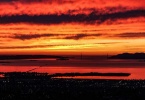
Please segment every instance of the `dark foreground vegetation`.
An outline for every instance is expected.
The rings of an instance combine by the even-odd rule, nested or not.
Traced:
[[[47,74],[33,74],[35,73],[24,75],[20,75],[20,73],[15,73],[15,75],[10,77],[11,76],[7,77],[0,78],[0,100],[79,100],[77,99],[84,100],[145,100],[145,95],[144,97],[145,91],[145,80],[115,80],[97,79],[93,80],[79,79],[58,79],[47,77]],[[13,77],[16,76],[18,77]]]

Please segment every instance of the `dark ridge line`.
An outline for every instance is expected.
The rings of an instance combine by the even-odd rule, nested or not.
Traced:
[[[118,54],[107,58],[114,59],[145,59],[145,53],[121,53],[123,54]]]

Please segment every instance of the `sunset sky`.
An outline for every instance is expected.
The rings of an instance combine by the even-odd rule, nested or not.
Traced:
[[[116,54],[126,52],[134,53],[135,52],[145,52],[145,0],[0,0],[0,54],[57,54],[62,55],[69,54],[74,55],[82,53],[88,55],[97,55]]]

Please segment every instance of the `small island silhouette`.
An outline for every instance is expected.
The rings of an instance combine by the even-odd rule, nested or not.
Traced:
[[[145,53],[121,53],[123,54],[118,54],[113,56],[107,57],[110,59],[145,59]]]

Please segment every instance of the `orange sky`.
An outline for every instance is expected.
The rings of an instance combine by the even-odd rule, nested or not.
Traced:
[[[1,0],[0,3],[0,54],[60,54],[80,54],[81,52],[88,55],[98,55],[115,54],[125,52],[145,52],[145,1],[143,0],[90,0],[38,0]]]

